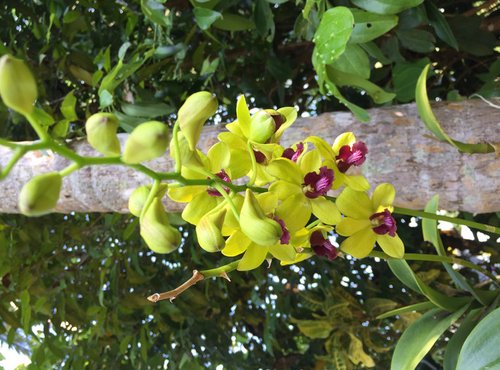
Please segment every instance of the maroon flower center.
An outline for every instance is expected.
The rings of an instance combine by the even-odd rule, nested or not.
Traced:
[[[376,213],[369,217],[372,225],[372,230],[376,233],[380,235],[388,234],[392,237],[396,236],[397,227],[396,222],[391,213],[387,208],[382,212]]]
[[[285,121],[285,117],[279,113],[275,112],[277,113],[271,113],[271,117],[272,117],[275,123],[275,132],[278,130]]]
[[[336,155],[337,165],[341,173],[345,173],[352,165],[359,166],[364,163],[368,150],[364,142],[359,141],[355,143],[351,146],[347,145],[342,146],[339,151],[339,155]]]
[[[293,162],[297,162],[299,156],[303,153],[304,149],[304,144],[300,141],[296,146],[297,150],[293,150],[293,148],[289,148],[285,149],[282,155],[282,157],[287,158],[293,161]]]
[[[303,191],[307,197],[313,199],[326,194],[330,189],[332,185],[334,178],[334,171],[330,169],[325,166],[320,168],[319,173],[314,172],[310,172],[305,175],[304,180],[303,187]]]
[[[282,234],[280,238],[280,244],[289,244],[290,238],[290,233],[285,224],[284,221],[276,216],[274,216],[273,219],[279,223],[281,227],[282,231]]]
[[[256,162],[260,164],[265,163],[266,159],[266,157],[262,152],[255,150],[253,150],[254,155],[256,160]]]
[[[328,239],[324,238],[321,231],[314,231],[310,237],[310,243],[312,248],[316,255],[323,257],[327,257],[330,261],[336,258],[338,254],[336,249],[331,243]]]
[[[220,172],[215,174],[215,176],[219,177],[219,178],[228,183],[231,183],[231,180],[228,175],[223,168]],[[207,189],[207,193],[211,196],[222,196],[222,194],[216,189],[212,187],[208,187]],[[223,187],[224,191],[227,193],[229,193],[229,188],[225,187]]]

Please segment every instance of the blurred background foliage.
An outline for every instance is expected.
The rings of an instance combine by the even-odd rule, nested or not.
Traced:
[[[190,225],[181,225],[185,238],[180,252],[167,256],[153,255],[139,238],[137,222],[128,216],[113,214],[50,215],[31,219],[14,215],[0,215],[0,340],[31,357],[33,369],[58,368],[140,369],[155,368],[186,369],[216,368],[221,363],[228,369],[352,369],[375,365],[377,369],[389,369],[391,353],[399,335],[420,314],[414,313],[382,320],[374,319],[382,312],[423,300],[396,280],[385,263],[375,260],[338,259],[332,262],[315,258],[293,267],[272,266],[247,273],[231,273],[231,284],[221,279],[203,281],[171,303],[151,304],[144,298],[154,292],[172,289],[189,276],[193,268],[215,267],[216,258],[200,252]],[[85,118],[102,109],[115,112],[121,120],[121,129],[126,132],[147,119],[173,121],[178,108],[187,95],[203,89],[216,93],[223,106],[213,123],[233,120],[237,94],[249,94],[252,107],[295,105],[303,116],[347,108],[320,92],[311,59],[314,46],[312,39],[326,8],[339,5],[363,8],[367,1],[281,0],[231,1],[142,0],[128,1],[3,0],[0,6],[0,54],[8,53],[28,61],[39,82],[38,114],[53,136],[70,139],[82,136]],[[396,26],[364,45],[370,81],[395,96],[384,104],[413,102],[416,81],[425,64],[433,63],[434,75],[427,83],[431,99],[457,99],[477,93],[485,97],[498,96],[500,67],[498,59],[499,1],[427,1],[398,13]],[[464,239],[459,229],[450,229],[441,235],[448,250],[493,271],[500,261],[495,236]],[[36,138],[24,119],[0,103],[0,137],[27,141]],[[456,295],[441,264],[411,263],[412,267],[424,281],[448,295]],[[423,242],[419,220],[398,219],[398,230],[409,251],[434,253],[433,247]],[[339,89],[348,100],[366,109],[377,105],[366,91],[345,85]],[[444,339],[421,364],[420,369],[438,369],[443,357]],[[459,216],[498,226],[499,214]],[[464,271],[471,284],[486,284],[474,272]]]

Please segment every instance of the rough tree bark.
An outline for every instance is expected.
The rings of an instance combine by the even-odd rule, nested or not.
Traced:
[[[327,113],[317,117],[299,119],[285,134],[282,141],[285,146],[301,140],[310,135],[317,135],[331,142],[339,134],[346,131],[353,131],[359,139],[365,141],[369,149],[368,157],[362,169],[373,187],[382,182],[391,182],[397,190],[396,205],[420,210],[434,194],[440,194],[440,207],[449,210],[461,210],[476,213],[500,211],[500,200],[498,196],[500,173],[500,162],[495,154],[462,154],[447,144],[436,141],[419,120],[415,104],[379,108],[370,110],[370,123],[360,123],[348,112]],[[86,167],[64,179],[64,184],[56,212],[127,212],[128,195],[138,186],[150,182],[143,174],[121,166]],[[478,99],[460,102],[436,103],[433,108],[436,115],[443,127],[454,139],[465,142],[484,142],[497,143],[500,130],[500,111]],[[6,180],[0,182],[0,213],[18,213],[17,196],[23,184],[36,174],[61,169],[68,165],[68,161],[51,153],[41,152],[31,152],[18,163]],[[216,136],[224,127],[206,127],[200,140],[201,150],[206,151],[216,140]],[[156,170],[169,171],[173,163],[165,156],[146,164]],[[70,144],[74,150],[85,155],[98,155],[83,141]],[[0,166],[4,166],[11,154],[7,148],[0,146]],[[183,205],[166,201],[167,209],[173,211],[181,210]],[[127,135],[121,135],[122,143]]]

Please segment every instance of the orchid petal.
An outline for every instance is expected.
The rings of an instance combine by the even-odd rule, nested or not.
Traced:
[[[330,201],[323,197],[319,197],[314,199],[309,199],[312,206],[312,211],[314,215],[324,223],[330,225],[334,225],[338,224],[341,220],[341,215],[337,207],[333,201]]]
[[[332,148],[337,156],[342,146],[348,145],[350,146],[356,142],[356,138],[352,132],[346,132],[336,137],[334,142],[332,146]]]
[[[271,175],[279,179],[292,183],[296,184],[301,185],[303,181],[303,176],[297,164],[288,159],[284,158],[280,158],[272,161],[267,167],[267,172]]]
[[[302,173],[306,174],[313,171],[317,171],[321,166],[322,163],[320,154],[319,150],[315,149],[307,152],[303,155],[300,161],[300,166]]]
[[[194,197],[199,194],[207,190],[207,186],[203,185],[197,186],[184,186],[174,187],[170,186],[168,190],[168,194],[169,198],[176,202],[182,202],[184,203],[191,202]]]
[[[290,261],[280,261],[280,265],[282,266],[289,265],[293,264],[298,263],[307,259],[315,255],[315,253],[309,252],[304,252],[300,253],[297,253],[295,259]]]
[[[210,167],[211,172],[216,173],[228,167],[230,162],[229,148],[228,145],[222,142],[218,142],[211,147],[208,152],[207,155],[209,159]]]
[[[254,269],[260,266],[265,259],[268,253],[268,248],[258,245],[252,242],[248,247],[243,257],[240,261],[238,265],[237,270],[242,271],[246,271]]]
[[[249,137],[250,130],[251,118],[247,103],[246,102],[244,95],[240,95],[237,101],[237,105],[236,109],[238,122],[241,130],[245,137]]]
[[[345,188],[336,200],[336,204],[341,213],[349,217],[360,219],[368,219],[372,215],[373,211],[371,201],[367,194],[363,192],[359,192],[354,190],[350,188]]]
[[[350,236],[366,228],[370,228],[371,224],[369,219],[356,219],[348,217],[344,217],[336,227],[336,232],[343,236]]]
[[[228,257],[233,257],[239,255],[245,251],[249,245],[250,245],[251,241],[244,233],[237,229],[226,241],[225,247],[221,250],[222,254]]]
[[[354,190],[363,192],[368,190],[370,188],[370,184],[369,183],[365,177],[360,175],[352,175],[354,176],[346,175],[342,174],[344,178],[344,181],[346,185]]]
[[[192,199],[186,206],[182,214],[182,218],[186,221],[192,224],[196,225],[203,216],[217,206],[219,202],[219,197],[215,197],[211,196],[206,192],[201,192]]]
[[[303,141],[312,143],[317,149],[318,149],[325,160],[335,161],[335,154],[329,144],[323,139],[319,137],[315,136],[310,136]]]
[[[272,183],[269,188],[269,192],[275,193],[277,195],[278,199],[286,199],[293,195],[298,193],[302,193],[302,189],[301,186],[284,181],[280,180],[277,181]]]
[[[404,245],[401,239],[397,234],[393,237],[387,234],[382,235],[377,235],[376,240],[384,252],[388,255],[395,258],[403,258],[404,254]]]
[[[310,203],[308,199],[301,192],[287,198],[276,210],[276,216],[284,221],[286,226],[291,233],[302,228],[306,225],[310,218],[312,212]]]
[[[373,208],[377,213],[379,209],[383,210],[383,208],[391,208],[394,201],[395,195],[395,190],[392,184],[387,183],[383,183],[379,185],[374,191],[372,197],[372,202]]]
[[[342,251],[351,255],[356,258],[363,258],[369,255],[373,248],[377,238],[375,233],[370,230],[361,230],[349,237],[341,243],[341,249]]]
[[[284,260],[291,260],[295,259],[296,253],[295,249],[292,245],[286,244],[279,244],[279,243],[269,247],[269,251],[273,256],[275,258],[281,261]]]

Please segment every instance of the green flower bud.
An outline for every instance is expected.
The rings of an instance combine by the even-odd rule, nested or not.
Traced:
[[[202,217],[196,227],[196,233],[199,245],[208,252],[216,252],[221,250],[225,245],[225,241],[222,235],[221,231],[226,213],[226,208],[222,208],[220,211],[209,213]]]
[[[121,149],[119,140],[116,133],[119,125],[118,121],[114,114],[110,113],[97,113],[87,119],[86,124],[87,140],[92,147],[101,153],[107,156],[119,156]]]
[[[282,234],[282,229],[279,223],[267,217],[264,213],[253,193],[251,190],[247,189],[240,215],[240,226],[243,233],[254,242],[263,246],[271,246],[279,242]]]
[[[179,126],[187,140],[191,150],[194,151],[201,134],[202,128],[206,120],[216,112],[218,105],[216,97],[210,93],[205,91],[195,93],[188,97],[178,112],[178,118]]]
[[[162,156],[167,148],[169,136],[167,126],[161,122],[155,121],[150,121],[141,124],[136,127],[129,136],[125,144],[124,152],[122,158],[124,162],[134,164],[153,159]]]
[[[170,253],[177,249],[181,241],[181,236],[178,230],[170,225],[167,215],[159,198],[155,198],[151,204],[147,209],[144,215],[140,220],[140,234],[150,249],[155,252],[161,254]]]
[[[128,206],[130,213],[137,217],[140,217],[143,207],[148,197],[151,190],[151,185],[142,185],[133,191],[129,198]],[[161,199],[165,194],[168,188],[168,184],[161,184],[159,189],[155,196]]]
[[[192,150],[190,149],[186,138],[182,132],[178,132],[177,135],[179,146],[180,157],[181,163],[183,167],[204,167],[202,160],[196,149]],[[170,143],[170,155],[175,161],[179,160],[176,157],[176,152],[174,147],[174,143],[173,139]]]
[[[24,215],[33,216],[38,216],[48,213],[56,206],[61,188],[62,184],[62,176],[57,172],[51,172],[33,177],[29,182],[25,184],[20,193],[19,198],[19,209]]]
[[[250,127],[249,139],[255,142],[260,143],[265,143],[274,134],[276,127],[275,121],[272,116],[267,111],[261,110],[252,116]]]
[[[31,72],[24,61],[15,58],[10,55],[5,55],[0,58],[0,94],[6,106],[24,115],[29,115],[33,110],[33,105],[37,97],[37,89],[36,82]]]

